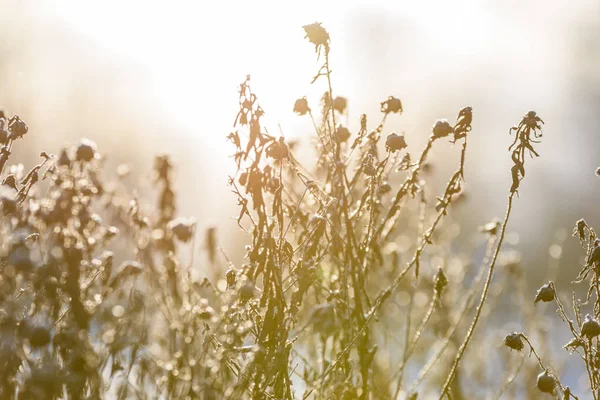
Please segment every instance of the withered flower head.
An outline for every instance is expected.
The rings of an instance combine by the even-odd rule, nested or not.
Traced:
[[[585,322],[581,325],[581,335],[591,339],[599,335],[600,335],[600,324],[592,316],[588,314],[585,318]]]
[[[191,218],[176,218],[168,223],[167,227],[178,240],[182,242],[188,242],[192,238],[194,230],[195,224],[195,220]]]
[[[24,121],[22,121],[19,117],[15,115],[10,121],[8,126],[10,133],[10,139],[15,140],[21,138],[28,132],[28,128]]]
[[[293,111],[298,115],[304,115],[310,112],[310,110],[306,96],[296,100],[294,106]]]
[[[278,141],[274,141],[274,142],[270,144],[266,151],[266,155],[278,161],[282,160],[289,157],[289,150],[287,145],[285,142],[283,137],[280,137]]]
[[[79,161],[89,162],[95,158],[97,149],[96,145],[94,142],[87,139],[82,139],[76,150],[76,160]]]
[[[546,302],[550,302],[554,300],[555,298],[555,290],[554,286],[551,281],[550,283],[544,285],[537,291],[536,296],[534,302],[534,304],[536,304],[540,301]]]
[[[453,133],[454,129],[446,119],[439,119],[441,120],[437,120],[433,126],[432,130],[433,138],[442,138],[447,136]]]
[[[226,276],[227,288],[228,290],[234,287],[236,283],[237,277],[237,273],[236,269],[232,268],[229,268],[226,272]]]
[[[540,373],[537,378],[537,386],[539,390],[545,393],[553,393],[555,389],[556,385],[556,383],[553,377],[546,371]]]
[[[435,276],[435,290],[436,294],[441,295],[443,289],[447,286],[448,282],[448,281],[442,268],[440,266]]]
[[[10,174],[2,181],[2,185],[5,186],[6,186],[14,190],[18,190],[16,179],[14,174]]]
[[[316,22],[308,25],[304,25],[303,28],[306,34],[305,36],[311,43],[315,45],[315,50],[318,52],[321,46],[324,46],[327,50],[329,47],[329,35],[326,29],[321,24]]]
[[[458,115],[456,123],[453,129],[454,131],[454,142],[466,136],[467,133],[471,131],[472,127],[471,128],[472,120],[472,107],[468,106],[461,109]]]
[[[334,98],[333,103],[333,109],[337,111],[342,115],[345,111],[347,107],[347,99],[344,97],[339,96]]]
[[[517,332],[513,332],[509,334],[504,338],[504,345],[508,347],[513,350],[521,351],[524,348],[524,344],[522,340],[521,333]]]
[[[392,134],[389,134],[386,140],[386,150],[393,152],[395,152],[403,149],[407,147],[407,144],[405,140],[404,135],[401,134],[399,135],[394,132],[390,133]]]
[[[61,153],[57,161],[57,165],[62,166],[69,166],[71,165],[71,161],[67,151],[66,149],[62,149]]]
[[[255,288],[253,283],[249,281],[248,281],[240,288],[239,293],[239,297],[241,302],[244,303],[248,301],[254,297],[254,292]]]
[[[341,126],[338,126],[335,132],[336,138],[337,138],[339,142],[345,142],[349,139],[351,135],[349,130],[345,127],[340,125]]]
[[[382,112],[386,114],[393,113],[397,113],[401,114],[403,111],[402,103],[400,99],[396,98],[393,96],[389,96],[387,101],[381,102],[381,112]]]

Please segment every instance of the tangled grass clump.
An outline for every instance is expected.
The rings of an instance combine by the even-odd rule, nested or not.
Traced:
[[[229,137],[235,149],[236,173],[228,180],[239,206],[238,225],[250,236],[243,264],[234,266],[219,248],[214,229],[206,232],[207,266],[195,262],[196,220],[178,216],[172,161],[167,155],[155,157],[156,202],[138,199],[120,179],[105,180],[102,157],[89,139],[61,151],[59,157],[42,152],[40,163],[27,172],[21,164],[7,164],[14,144],[27,139],[27,125],[18,117],[0,116],[1,229],[0,265],[0,398],[30,399],[35,398],[294,399],[481,398],[481,390],[495,398],[509,392],[525,363],[490,346],[490,316],[505,290],[521,298],[518,318],[524,320],[524,331],[535,331],[535,304],[555,302],[574,339],[565,347],[583,359],[595,400],[600,397],[599,325],[600,239],[582,219],[574,230],[589,256],[576,281],[590,281],[586,302],[573,301],[575,322],[569,318],[551,277],[531,302],[518,256],[501,251],[514,200],[525,175],[525,152],[538,156],[533,146],[539,139],[542,120],[531,110],[521,119],[511,148],[512,179],[505,218],[485,224],[480,231],[487,244],[484,259],[468,261],[454,250],[454,211],[462,198],[468,137],[472,134],[473,108],[459,109],[454,125],[444,118],[434,122],[424,149],[414,152],[409,134],[386,133],[386,121],[403,113],[402,101],[392,95],[381,103],[381,120],[373,126],[363,114],[356,135],[348,129],[347,98],[334,96],[329,61],[331,39],[321,23],[303,27],[323,63],[312,83],[325,81],[326,90],[318,107],[302,96],[292,107],[299,118],[311,118],[314,128],[315,165],[302,165],[293,154],[297,143],[268,134],[263,121],[264,113],[247,77],[239,88],[239,111]],[[525,376],[519,397],[538,398],[541,392],[576,398],[561,382],[559,373],[545,365],[524,332],[511,332],[503,343],[520,354],[527,343],[541,370]],[[445,189],[436,196],[424,180],[433,146],[457,146],[455,170],[447,174]],[[583,321],[580,310],[594,299],[593,312]],[[221,278],[216,281],[194,278],[192,271]],[[501,280],[500,290],[491,290],[494,279]],[[498,380],[498,365],[508,372]],[[488,361],[495,350],[496,361]]]

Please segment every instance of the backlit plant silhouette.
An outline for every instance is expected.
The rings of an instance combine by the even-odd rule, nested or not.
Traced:
[[[304,166],[294,154],[298,143],[268,133],[259,101],[248,76],[239,87],[239,108],[230,138],[236,170],[228,182],[240,208],[236,223],[249,235],[243,264],[234,265],[220,249],[214,228],[205,232],[206,263],[193,256],[199,243],[195,220],[178,216],[172,161],[167,155],[157,156],[154,167],[156,201],[137,197],[123,181],[128,171],[122,170],[112,179],[106,179],[104,160],[93,142],[85,140],[56,154],[41,153],[41,161],[27,172],[21,164],[8,164],[13,146],[27,139],[28,127],[19,117],[0,114],[1,231],[0,320],[0,398],[36,398],[293,399],[482,398],[481,392],[494,399],[511,392],[519,398],[537,398],[544,393],[577,398],[535,349],[529,333],[538,334],[535,319],[538,303],[554,302],[573,339],[564,347],[582,358],[594,399],[600,398],[600,299],[600,241],[585,220],[578,221],[575,233],[588,255],[576,282],[590,282],[585,302],[573,296],[573,316],[568,315],[552,277],[533,297],[527,291],[518,256],[502,250],[506,231],[518,189],[524,184],[526,155],[539,156],[534,147],[541,135],[542,119],[530,110],[510,132],[516,134],[508,153],[513,163],[505,218],[482,225],[481,234],[486,243],[485,257],[467,259],[454,248],[455,209],[462,200],[474,110],[468,106],[457,111],[454,124],[443,118],[434,122],[423,150],[413,150],[410,135],[387,131],[386,122],[403,114],[403,102],[392,94],[382,102],[379,118],[360,116],[356,134],[343,124],[349,101],[333,92],[330,63],[331,37],[320,23],[303,26],[321,64],[311,84],[324,86],[324,94],[317,103],[301,96],[289,109],[313,124],[314,163]],[[503,292],[491,289],[495,280],[519,297],[521,306],[516,316],[525,321],[524,332],[511,332],[501,341],[489,323]],[[453,146],[456,158],[454,170],[431,169],[430,152],[436,146]],[[492,339],[521,354],[527,352],[536,356],[539,367],[492,344]],[[439,194],[427,184],[434,172],[447,184]],[[525,383],[520,392],[513,392],[518,378]],[[582,318],[582,307],[591,306],[589,316]]]

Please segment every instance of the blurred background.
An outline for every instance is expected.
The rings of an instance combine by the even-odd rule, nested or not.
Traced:
[[[404,131],[411,150],[417,152],[426,141],[435,118],[454,119],[459,109],[469,104],[475,110],[466,175],[468,202],[459,221],[465,240],[475,240],[476,227],[503,215],[510,181],[509,130],[532,108],[546,121],[543,142],[538,147],[541,158],[528,162],[527,173],[509,228],[509,244],[521,252],[533,289],[538,287],[550,259],[562,257],[559,284],[569,292],[583,254],[576,239],[569,237],[576,220],[582,217],[600,229],[600,215],[596,212],[600,190],[600,179],[593,175],[600,162],[600,4],[599,0],[546,1],[524,0],[390,1],[350,0],[334,2],[312,0],[297,2],[267,1],[66,1],[0,0],[0,107],[10,114],[19,114],[30,126],[30,134],[15,150],[31,164],[42,150],[57,153],[62,145],[87,137],[97,143],[111,170],[126,162],[132,167],[131,183],[138,186],[150,185],[153,155],[168,151],[176,163],[180,214],[197,218],[201,229],[216,225],[220,244],[239,262],[246,238],[235,225],[236,202],[227,185],[227,175],[234,173],[233,148],[225,138],[232,128],[237,109],[237,87],[250,73],[254,90],[267,114],[271,134],[309,142],[312,132],[310,121],[292,114],[294,100],[306,95],[314,108],[325,89],[322,82],[309,85],[319,67],[313,46],[303,39],[302,25],[321,21],[331,35],[334,94],[349,98],[349,128],[356,133],[360,114],[368,113],[371,127],[380,121],[379,102],[394,94],[403,101],[405,113],[390,119],[385,131]],[[430,157],[436,169],[451,168],[457,153],[448,143]]]

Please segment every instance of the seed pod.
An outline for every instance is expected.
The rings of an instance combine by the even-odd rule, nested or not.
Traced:
[[[435,281],[435,291],[437,296],[440,297],[443,290],[446,286],[447,286],[448,282],[443,270],[440,266],[437,273],[436,272]]]
[[[188,242],[192,238],[195,224],[195,220],[187,218],[176,218],[168,223],[167,227],[172,234],[181,242]]]
[[[88,139],[82,139],[76,150],[76,160],[81,161],[88,162],[95,158],[96,150],[96,144]]]
[[[198,315],[200,319],[204,320],[208,320],[211,319],[215,312],[215,311],[212,307],[208,306],[207,306],[201,310]]]
[[[302,97],[302,98],[296,100],[294,106],[293,111],[298,115],[304,115],[310,112],[310,109],[306,97]]]
[[[580,241],[584,241],[586,239],[585,230],[586,226],[587,228],[587,224],[584,219],[581,219],[576,222],[576,226],[573,231],[573,236],[578,236],[580,240]]]
[[[465,136],[471,130],[472,118],[472,107],[465,107],[460,110],[454,130],[455,141]]]
[[[24,121],[21,120],[18,116],[14,116],[10,121],[8,126],[10,133],[10,139],[15,140],[21,138],[28,132],[28,128]]]
[[[374,166],[372,162],[368,162],[366,160],[363,164],[363,172],[368,176],[373,176],[376,174],[377,170],[375,166]]]
[[[553,393],[555,389],[556,385],[556,383],[553,377],[546,371],[540,373],[537,378],[537,386],[539,390],[545,393]]]
[[[593,338],[600,335],[600,324],[593,317],[588,314],[585,318],[585,322],[582,324],[581,331],[581,335],[586,337],[591,340]]]
[[[407,144],[405,140],[404,135],[401,134],[399,135],[394,132],[390,133],[392,134],[389,134],[386,140],[386,149],[389,151],[393,152],[401,150],[407,147]]]
[[[227,290],[228,289],[230,289],[235,286],[236,282],[237,272],[234,268],[229,268],[226,273]]]
[[[509,334],[504,338],[504,345],[514,350],[520,351],[524,348],[524,344],[522,340],[522,334],[518,332],[513,332]]]
[[[65,166],[70,167],[71,163],[71,161],[68,154],[66,149],[63,149],[57,161],[57,165],[61,166]]]
[[[537,292],[534,302],[534,304],[536,304],[540,301],[546,302],[550,302],[554,300],[555,298],[555,290],[554,286],[551,281],[547,284],[542,286]]]
[[[2,183],[2,185],[12,188],[14,190],[18,190],[16,180],[15,175],[11,174],[7,176]]]
[[[397,113],[401,114],[403,111],[401,100],[392,96],[389,96],[387,101],[381,102],[381,112],[385,113],[386,114],[393,113]]]
[[[267,148],[266,152],[267,156],[279,161],[285,158],[289,158],[289,150],[287,145],[284,141],[283,137],[279,137],[279,141],[274,142]]]
[[[339,96],[333,99],[333,109],[337,111],[342,115],[345,111],[347,107],[347,99],[344,97]]]
[[[241,287],[239,293],[239,297],[241,302],[244,303],[248,301],[254,297],[254,285],[252,282],[248,281]]]
[[[335,132],[336,138],[337,138],[339,142],[345,142],[349,139],[351,135],[349,130],[345,127],[340,125],[341,126],[338,126]]]
[[[315,45],[316,50],[318,50],[320,46],[325,46],[327,49],[329,45],[329,35],[326,29],[319,23],[311,23],[313,24],[304,25],[303,28],[306,34],[305,36],[311,43]]]
[[[433,138],[442,138],[447,136],[453,133],[454,129],[446,119],[439,119],[441,120],[437,120],[433,126],[432,130],[432,134]]]
[[[599,261],[600,263],[600,239],[596,239],[594,243],[594,247],[587,261],[587,265],[590,265],[595,266]]]

